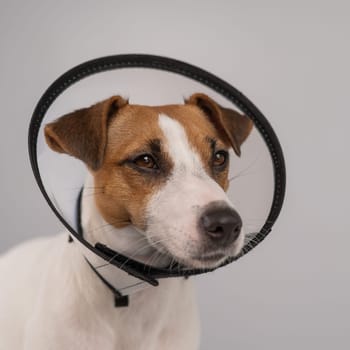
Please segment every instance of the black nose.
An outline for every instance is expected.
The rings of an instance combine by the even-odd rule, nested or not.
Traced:
[[[234,242],[238,237],[241,231],[242,225],[242,220],[238,213],[234,209],[227,207],[223,208],[209,208],[204,211],[200,217],[199,222],[200,227],[202,232],[214,242],[223,245],[227,245]]]

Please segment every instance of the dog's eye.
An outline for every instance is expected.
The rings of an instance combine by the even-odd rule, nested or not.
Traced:
[[[222,150],[215,152],[213,159],[213,166],[218,168],[223,167],[226,163],[228,158],[228,154],[227,151]]]
[[[134,159],[133,162],[136,165],[141,168],[154,169],[158,169],[157,163],[156,162],[152,156],[148,154],[143,154]]]

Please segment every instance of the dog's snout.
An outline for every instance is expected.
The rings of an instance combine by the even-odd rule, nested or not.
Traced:
[[[225,208],[211,208],[202,213],[199,220],[201,231],[212,241],[218,244],[227,245],[233,243],[238,237],[241,231],[242,227],[242,220],[238,213],[232,208],[227,207]]]

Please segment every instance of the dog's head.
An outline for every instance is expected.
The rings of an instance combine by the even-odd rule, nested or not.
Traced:
[[[109,224],[119,228],[132,224],[145,235],[149,243],[161,252],[169,255],[179,262],[189,267],[200,268],[217,266],[229,256],[237,255],[243,246],[244,236],[242,225],[242,220],[225,193],[228,187],[229,153],[231,146],[236,154],[240,155],[240,148],[252,129],[252,121],[234,110],[223,108],[205,94],[193,94],[183,105],[170,105],[153,107],[130,104],[120,96],[115,96],[89,107],[63,116],[45,127],[45,134],[48,145],[55,151],[68,154],[82,160],[93,175],[95,183],[95,202],[100,213]]]

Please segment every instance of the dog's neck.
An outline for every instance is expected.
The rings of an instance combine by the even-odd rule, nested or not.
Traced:
[[[121,228],[117,228],[112,225],[107,223],[99,212],[95,202],[95,188],[93,175],[88,174],[82,194],[81,211],[81,221],[84,237],[88,242],[94,245],[98,242],[106,245],[117,252],[131,259],[156,267],[165,267],[169,265],[171,259],[167,256],[162,255],[154,248],[150,245],[144,233],[138,230],[135,226],[131,225]]]

